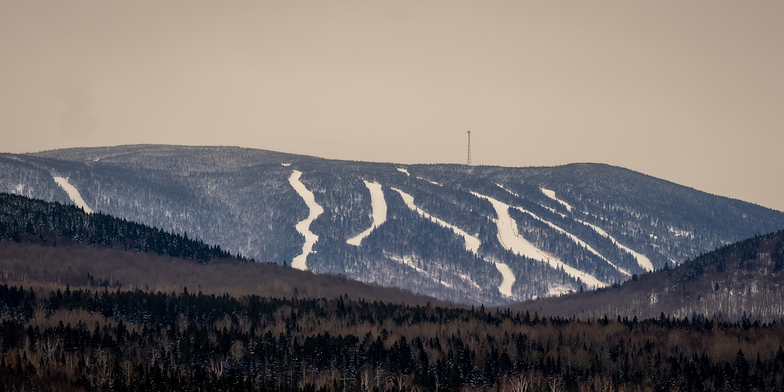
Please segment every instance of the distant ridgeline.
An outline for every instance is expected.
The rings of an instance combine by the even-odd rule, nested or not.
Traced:
[[[17,242],[51,242],[56,245],[58,239],[86,244],[100,245],[140,252],[152,252],[178,258],[194,259],[201,263],[205,263],[214,258],[223,258],[231,256],[229,252],[223,250],[218,246],[211,246],[199,240],[189,239],[187,235],[174,234],[155,228],[100,213],[87,214],[80,208],[70,205],[63,205],[57,202],[52,203],[0,192],[0,240],[11,240]]]

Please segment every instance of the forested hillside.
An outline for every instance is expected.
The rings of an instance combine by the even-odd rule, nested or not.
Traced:
[[[117,218],[100,213],[88,214],[81,209],[70,205],[63,205],[56,202],[52,203],[4,193],[0,193],[0,240],[50,243],[56,245],[57,241],[68,243],[72,242],[113,247],[126,250],[133,250],[137,252],[153,252],[157,254],[180,258],[190,258],[203,263],[215,258],[223,258],[231,256],[228,252],[221,250],[220,246],[210,246],[199,240],[190,240],[187,235],[173,234],[151,227]]]
[[[674,268],[667,268],[641,276],[634,276],[631,280],[592,292],[579,293],[513,305],[513,309],[535,311],[550,315],[586,317],[611,317],[635,315],[640,318],[656,317],[662,313],[677,318],[689,317],[712,318],[735,321],[739,320],[784,321],[784,230],[754,237],[728,245],[690,260]]]
[[[80,203],[86,208],[196,239],[261,262],[291,265],[295,259],[303,261],[297,266],[321,273],[338,274],[368,283],[397,287],[449,301],[478,305],[503,305],[523,300],[612,285],[666,266],[671,267],[718,247],[758,234],[784,229],[784,213],[737,200],[720,197],[621,168],[597,164],[517,168],[452,165],[412,165],[339,161],[244,148],[137,145],[115,147],[68,149],[29,154],[0,154],[0,191],[66,203]]]
[[[217,296],[190,292],[155,293],[142,291],[77,290],[62,286],[45,288],[0,285],[0,387],[4,390],[72,391],[199,390],[222,391],[441,391],[474,390],[529,391],[755,390],[772,391],[784,389],[784,325],[777,323],[723,323],[712,320],[663,318],[643,320],[623,318],[582,320],[540,317],[536,314],[474,308],[470,310],[424,306],[405,306],[343,297],[331,300]]]

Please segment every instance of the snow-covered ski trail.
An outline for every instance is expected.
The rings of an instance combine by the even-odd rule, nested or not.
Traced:
[[[557,198],[554,191],[543,188],[540,188],[543,194],[544,194],[550,198],[565,206],[569,212],[571,212],[573,207],[571,205],[564,201]]]
[[[384,197],[381,184],[364,180],[366,186],[370,192],[371,196],[372,218],[373,221],[371,227],[370,227],[356,236],[347,240],[346,242],[351,245],[359,246],[362,240],[370,234],[374,229],[378,227],[386,221],[387,213],[387,206]]]
[[[71,201],[77,206],[82,208],[87,213],[92,213],[94,212],[86,203],[81,196],[78,190],[72,185],[68,182],[68,178],[65,178],[57,176],[52,176],[56,182],[68,195]]]
[[[292,267],[302,270],[308,270],[307,263],[307,257],[312,251],[312,247],[318,240],[318,236],[309,230],[310,225],[324,210],[321,206],[316,203],[314,194],[309,190],[305,186],[299,179],[302,173],[295,169],[289,179],[291,185],[304,200],[309,209],[309,216],[296,224],[296,230],[305,237],[305,241],[302,252],[299,256],[295,257],[292,262]]]
[[[414,203],[414,197],[396,188],[391,188],[399,193],[408,207],[412,210],[419,213],[425,217],[432,220],[438,224],[451,230],[464,238],[466,249],[478,256],[478,250],[481,245],[481,241],[476,237],[469,234],[453,225],[431,215],[419,208]],[[510,268],[505,263],[494,261],[493,263],[502,275],[503,279],[498,288],[500,293],[508,297],[512,296],[511,289],[516,279]]]
[[[496,223],[498,230],[498,237],[499,241],[503,247],[517,254],[529,258],[546,262],[554,269],[562,268],[567,274],[582,281],[591,287],[603,287],[607,285],[595,277],[587,273],[570,266],[553,257],[545,257],[543,252],[524,238],[518,233],[516,221],[509,216],[509,210],[510,206],[493,198],[474,192],[470,192],[475,196],[490,201],[496,211],[497,216]]]
[[[469,234],[457,227],[429,214],[415,205],[413,196],[412,196],[397,188],[391,188],[399,193],[408,207],[412,210],[433,221],[441,226],[451,230],[464,238],[466,249],[476,254],[481,243],[478,238]]]
[[[651,273],[654,269],[649,258],[625,246],[618,242],[615,238],[611,236],[605,231],[597,226],[587,222],[579,220],[577,221],[585,225],[590,227],[599,234],[610,239],[613,243],[621,249],[633,255],[636,259],[641,268],[642,268]]]

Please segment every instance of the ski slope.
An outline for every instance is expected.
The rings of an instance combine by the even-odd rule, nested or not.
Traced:
[[[539,188],[545,195],[554,200],[565,206],[569,212],[571,212],[573,207],[571,205],[564,201],[557,198],[554,191],[543,188]]]
[[[429,214],[415,205],[413,196],[412,196],[397,188],[391,188],[399,193],[408,207],[412,210],[442,226],[451,230],[464,238],[466,249],[476,254],[482,242],[476,237],[469,234],[457,227]]]
[[[374,182],[369,182],[365,180],[364,183],[369,190],[371,195],[372,219],[373,221],[371,227],[370,227],[356,236],[351,238],[346,241],[349,245],[359,246],[362,240],[370,234],[374,229],[378,227],[386,221],[387,213],[387,208],[381,184]]]
[[[582,281],[590,287],[603,287],[607,285],[595,277],[585,272],[579,270],[566,264],[554,257],[544,257],[544,252],[529,242],[518,233],[516,221],[509,216],[509,210],[510,206],[493,198],[474,192],[470,192],[475,196],[490,201],[496,211],[497,216],[496,223],[498,230],[498,237],[499,241],[504,248],[525,257],[546,262],[554,269],[562,269],[569,275]]]
[[[72,185],[68,182],[68,178],[65,178],[57,176],[52,176],[56,182],[68,195],[70,199],[76,206],[80,207],[87,213],[92,213],[94,212],[86,203],[83,199],[78,190]]]
[[[307,257],[312,251],[312,247],[318,240],[318,236],[309,230],[310,225],[324,210],[321,206],[316,203],[314,194],[299,180],[302,172],[295,170],[289,178],[290,184],[305,202],[309,209],[309,214],[307,218],[297,223],[295,229],[305,237],[302,253],[292,261],[292,267],[302,270],[308,270],[307,263]]]
[[[590,227],[594,230],[599,234],[610,239],[613,243],[621,249],[633,255],[636,259],[641,268],[642,268],[649,272],[652,272],[654,268],[649,258],[625,246],[618,242],[615,238],[611,236],[605,231],[597,226],[590,223],[579,220],[577,221],[585,225]]]

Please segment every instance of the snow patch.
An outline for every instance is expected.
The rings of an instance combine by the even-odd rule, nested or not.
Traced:
[[[290,163],[281,163],[281,165],[285,167],[288,167],[292,164]]]
[[[306,188],[304,184],[299,180],[302,172],[294,170],[289,179],[291,185],[304,200],[309,209],[309,214],[307,218],[297,223],[295,229],[305,237],[305,241],[302,252],[299,256],[295,257],[292,262],[292,267],[302,270],[308,270],[307,263],[307,256],[312,252],[312,247],[318,240],[318,236],[309,230],[310,225],[324,210],[321,206],[316,203],[314,194]]]
[[[362,240],[370,234],[374,229],[378,227],[386,221],[387,213],[387,206],[384,197],[381,184],[374,182],[363,181],[369,190],[371,195],[372,217],[373,221],[371,227],[354,237],[347,240],[346,242],[351,245],[359,246]]]
[[[20,184],[16,186],[15,191],[16,194],[23,194],[25,186],[23,185],[25,184]]]
[[[476,237],[469,234],[457,227],[431,215],[419,208],[414,203],[414,197],[396,188],[391,188],[399,193],[408,207],[412,210],[433,221],[441,226],[451,230],[464,238],[466,249],[476,254],[482,242]]]
[[[92,213],[94,212],[86,203],[81,196],[78,190],[72,185],[68,181],[69,177],[65,178],[56,176],[52,176],[57,183],[68,195],[70,199],[76,206],[80,207],[87,213]]]
[[[668,227],[669,232],[673,233],[676,237],[692,237],[692,233],[688,231],[676,229],[672,227]]]
[[[497,216],[496,223],[498,230],[498,240],[504,248],[518,254],[535,260],[539,260],[548,263],[553,269],[563,269],[567,274],[584,282],[590,287],[603,287],[607,285],[589,274],[572,267],[553,257],[547,257],[545,253],[529,242],[518,233],[516,221],[509,216],[509,210],[510,206],[493,198],[474,192],[470,192],[475,196],[490,201],[496,211]]]
[[[543,188],[539,188],[545,195],[554,200],[565,206],[570,213],[572,210],[572,206],[564,201],[557,198],[554,191]]]
[[[397,170],[402,173],[407,174],[405,175],[410,176],[409,172],[404,168],[398,167]]]

